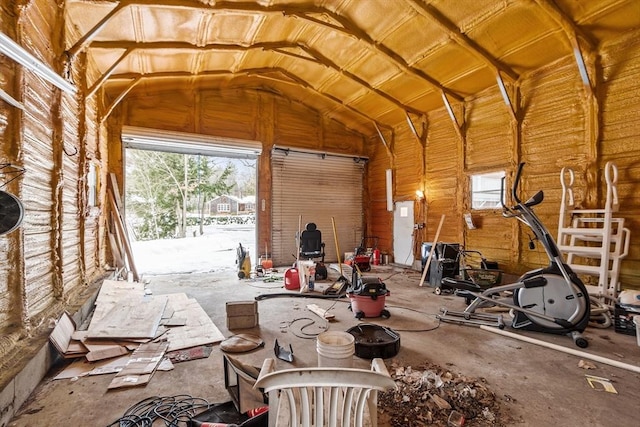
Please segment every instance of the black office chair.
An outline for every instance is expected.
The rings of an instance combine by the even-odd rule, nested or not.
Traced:
[[[323,280],[327,278],[328,274],[326,266],[324,265],[325,251],[324,252],[325,244],[322,240],[322,234],[320,230],[318,230],[315,223],[308,223],[300,236],[300,243],[299,254],[300,258],[306,258],[311,260],[315,258],[321,258],[321,262],[316,262],[316,269],[315,278],[318,280]]]

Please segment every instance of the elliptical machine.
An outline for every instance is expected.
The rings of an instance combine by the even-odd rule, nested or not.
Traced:
[[[503,330],[504,323],[501,315],[475,313],[476,309],[487,306],[501,306],[511,309],[514,314],[511,326],[515,329],[530,330],[547,333],[569,335],[578,347],[584,348],[588,347],[588,341],[581,335],[590,320],[590,299],[584,284],[564,261],[553,238],[534,212],[532,208],[542,202],[544,197],[542,189],[527,201],[522,202],[516,194],[524,164],[520,162],[512,189],[512,196],[517,205],[508,208],[501,197],[503,216],[520,220],[531,228],[536,238],[543,246],[551,262],[547,267],[533,270],[522,275],[517,282],[483,290],[473,282],[450,278],[442,279],[447,285],[456,289],[458,294],[473,299],[464,311],[458,312],[441,309],[442,314],[437,316],[441,321],[468,324],[496,326]],[[498,299],[500,292],[513,291],[513,303]]]

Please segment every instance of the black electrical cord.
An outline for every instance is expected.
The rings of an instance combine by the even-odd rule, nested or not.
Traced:
[[[199,413],[210,408],[209,402],[201,398],[197,398],[187,395],[178,395],[174,396],[160,397],[156,396],[145,399],[137,403],[126,410],[123,416],[106,427],[151,427],[156,420],[162,420],[167,427],[174,427],[187,426],[189,421]]]
[[[301,298],[324,299],[334,299],[345,298],[347,294],[329,295],[314,294],[300,293],[274,293],[270,294],[262,294],[255,297],[255,300],[258,301],[274,298]]]

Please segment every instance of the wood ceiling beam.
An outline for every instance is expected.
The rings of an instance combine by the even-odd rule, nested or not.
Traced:
[[[447,96],[459,102],[463,102],[463,96],[447,88],[441,83],[421,70],[411,67],[402,57],[380,43],[372,39],[366,32],[359,28],[350,20],[326,8],[317,6],[303,6],[287,5],[263,6],[253,3],[233,3],[221,1],[208,5],[197,0],[170,0],[164,1],[160,4],[155,0],[122,0],[109,3],[117,3],[116,10],[112,10],[107,16],[86,35],[76,45],[72,49],[77,51],[86,45],[113,15],[123,8],[130,6],[146,6],[223,11],[258,13],[273,13],[296,18],[339,32],[356,39],[366,44],[368,48],[382,55],[391,61],[406,73],[426,82],[440,92],[445,92]],[[323,15],[327,16],[340,25],[338,25],[316,18],[311,15]]]
[[[102,85],[109,77],[113,73],[115,69],[134,49],[128,48],[125,51],[110,67],[100,78],[96,80],[89,90],[88,89],[87,97],[91,97]]]
[[[450,37],[458,44],[485,63],[489,68],[493,69],[496,74],[501,73],[505,75],[514,82],[518,80],[519,76],[514,70],[499,61],[474,41],[461,32],[459,28],[445,17],[441,12],[431,5],[413,0],[408,0],[417,12],[428,18],[439,26]]]
[[[542,10],[561,26],[563,30],[569,37],[571,39],[578,37],[582,40],[585,46],[590,51],[594,51],[596,43],[571,19],[560,9],[558,7],[555,3],[548,0],[534,0]]]
[[[582,49],[586,50],[586,55],[591,57],[594,53],[595,47],[594,41],[554,3],[547,0],[534,0],[538,5],[548,15],[559,24],[567,36],[572,46],[574,55],[576,60],[581,78],[586,86],[593,92],[594,84],[591,82],[584,56]],[[582,40],[582,46],[578,40]]]
[[[104,17],[90,30],[83,36],[66,52],[68,57],[71,58],[75,57],[78,53],[84,49],[99,32],[115,15],[128,6],[127,2],[122,2],[115,5],[117,6],[113,9]]]
[[[245,52],[251,50],[269,50],[298,59],[316,62],[329,68],[358,84],[368,90],[373,92],[387,100],[406,112],[421,115],[423,112],[409,106],[383,91],[373,86],[363,79],[352,73],[342,68],[321,53],[301,43],[291,42],[256,43],[250,46],[246,46],[234,44],[221,44],[217,43],[200,46],[185,42],[151,42],[147,43],[129,42],[119,42],[109,41],[107,42],[95,42],[91,43],[91,48],[114,49],[126,49],[127,52],[134,50],[164,50],[169,49],[192,50],[201,52],[214,50],[227,51],[234,51]],[[307,57],[282,50],[283,49],[301,49],[310,56]]]

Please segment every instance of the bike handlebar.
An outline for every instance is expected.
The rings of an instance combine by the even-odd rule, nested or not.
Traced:
[[[521,176],[522,171],[525,164],[525,162],[521,162],[518,167],[516,175],[514,180],[514,184],[512,188],[512,196],[514,200],[518,204],[522,203],[517,194],[517,190]]]
[[[535,195],[525,202],[523,203],[518,196],[518,188],[525,163],[521,162],[518,167],[512,189],[512,196],[517,205],[511,207],[507,207],[504,200],[504,189],[506,177],[503,177],[501,181],[501,186],[500,201],[503,208],[503,216],[508,217],[514,217],[521,215],[517,212],[522,209],[518,206],[523,206],[531,207],[543,202],[544,195],[542,191],[538,191]]]

